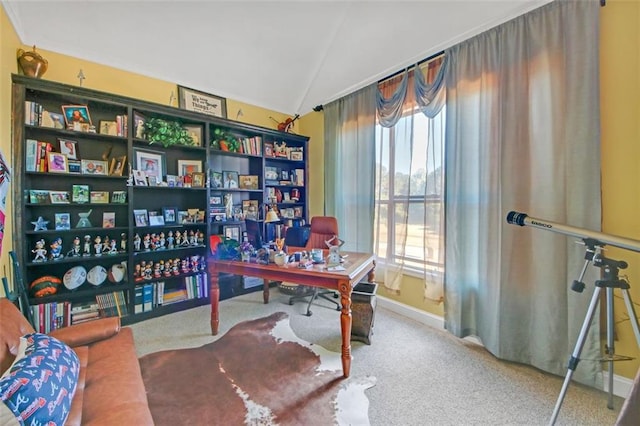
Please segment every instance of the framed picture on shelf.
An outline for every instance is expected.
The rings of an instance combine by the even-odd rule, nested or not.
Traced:
[[[297,206],[293,208],[294,217],[299,218],[303,217],[302,216],[302,213],[303,209],[301,206]]]
[[[178,212],[177,207],[163,207],[162,212],[163,210],[164,223],[167,224],[175,224],[177,221],[177,216]]]
[[[149,222],[149,226],[160,226],[165,224],[163,214],[159,211],[149,211],[148,214]]]
[[[158,182],[162,182],[163,178],[166,173],[166,168],[165,153],[160,151],[156,151],[134,148],[134,162],[133,166],[136,170],[143,171],[148,176],[154,176]]]
[[[109,203],[109,192],[107,191],[91,191],[90,194],[90,201],[91,203],[100,204],[105,204]]]
[[[258,176],[256,175],[239,175],[239,188],[244,189],[258,189]]]
[[[274,148],[272,143],[265,143],[264,146],[264,156],[267,157],[274,157]]]
[[[86,160],[82,159],[81,162],[81,168],[82,174],[103,175],[107,175],[108,171],[108,166],[107,161],[99,160]]]
[[[193,144],[192,146],[198,146],[198,147],[202,146],[202,129],[203,129],[201,125],[183,125],[183,127],[187,133],[192,138]]]
[[[52,173],[68,173],[68,163],[67,156],[63,154],[54,152],[49,152],[47,158],[48,171]]]
[[[189,215],[187,211],[179,211],[181,210],[178,211],[177,222],[179,224],[184,224],[189,223],[188,221]]]
[[[233,239],[237,241],[241,241],[240,240],[241,227],[237,225],[228,225],[223,227],[223,234],[226,238]]]
[[[89,185],[74,184],[72,187],[72,197],[71,201],[74,203],[80,203],[78,204],[88,203],[89,201],[90,190]]]
[[[203,171],[202,166],[202,161],[198,160],[178,160],[178,172],[180,176],[186,176],[192,174],[196,172],[200,173]]]
[[[147,176],[148,186],[156,186],[158,185],[157,178],[154,176]]]
[[[65,121],[67,127],[74,126],[74,123],[86,124],[90,125],[92,124],[89,112],[88,106],[84,105],[62,105],[62,109]]]
[[[99,124],[99,133],[104,135],[117,136],[118,136],[117,125],[116,121],[101,120]]]
[[[67,230],[71,229],[70,218],[70,213],[55,213],[55,229],[58,230]]]
[[[166,175],[166,180],[168,188],[169,187],[176,187],[177,185],[177,176],[175,175]]]
[[[133,212],[134,216],[134,220],[135,226],[140,227],[149,225],[147,209],[134,209]]]
[[[73,160],[69,159],[68,161],[68,165],[69,173],[77,174],[81,174],[82,170],[81,165],[81,161],[79,160]]]
[[[222,199],[222,195],[219,193],[214,193],[216,194],[211,194],[209,202],[210,206],[219,207],[223,205]]]
[[[103,216],[102,227],[105,228],[114,228],[115,226],[115,212],[103,212]]]
[[[226,221],[226,213],[224,212],[217,212],[213,211],[215,212],[211,212],[211,220],[214,222],[221,222]]]
[[[242,205],[242,212],[247,219],[258,220],[258,200],[243,200]]]
[[[276,167],[266,166],[265,169],[265,179],[268,180],[278,180],[279,178],[278,170]]]
[[[229,189],[238,188],[238,184],[239,176],[238,172],[234,171],[222,171],[224,180],[223,183],[223,187]]]
[[[126,155],[124,155],[120,157],[113,157],[110,164],[109,171],[109,175],[112,176],[122,176],[125,168],[126,160]]]
[[[290,159],[296,161],[303,161],[303,151],[298,151],[300,150],[293,151],[293,149],[290,153]]]
[[[65,129],[66,127],[65,122],[64,115],[60,113],[49,112],[49,117],[51,121],[51,127],[58,129]],[[44,118],[44,114],[43,112],[43,116]]]
[[[187,110],[197,112],[217,117],[227,118],[226,98],[206,93],[178,85],[179,108]]]
[[[49,191],[49,195],[51,204],[68,204],[70,203],[69,194],[67,191]]]
[[[220,172],[212,171],[211,174],[212,179],[211,180],[211,187],[214,188],[222,188],[223,184],[222,177],[222,173]]]
[[[60,153],[66,155],[68,159],[74,160],[78,160],[79,158],[78,146],[78,142],[73,140],[58,138],[58,147]]]
[[[111,198],[111,202],[113,203],[117,203],[121,204],[126,203],[127,195],[127,191],[112,191]]]
[[[32,204],[47,204],[51,202],[48,190],[29,190],[29,202]]]
[[[148,186],[147,180],[147,176],[145,172],[141,170],[133,170],[134,182],[135,186]]]
[[[195,188],[204,188],[205,184],[205,174],[200,172],[194,172],[192,175],[192,187]]]
[[[145,127],[144,127],[146,119],[145,119],[144,115],[143,115],[136,111],[135,110],[133,115],[134,117],[134,137],[140,139],[144,139],[145,133]]]

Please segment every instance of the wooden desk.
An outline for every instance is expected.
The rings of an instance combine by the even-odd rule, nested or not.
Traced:
[[[369,282],[373,282],[375,265],[374,256],[371,254],[351,252],[342,252],[347,255],[344,265],[346,271],[328,272],[325,265],[315,265],[310,269],[302,269],[292,264],[283,266],[272,264],[267,265],[237,261],[220,260],[209,257],[208,262],[208,269],[210,276],[211,319],[211,328],[213,336],[218,333],[219,323],[219,273],[230,273],[239,275],[256,276],[264,279],[263,292],[264,304],[269,302],[269,281],[284,281],[340,291],[342,309],[340,319],[342,338],[342,361],[344,378],[349,377],[351,361],[351,349],[350,342],[352,322],[351,309],[351,293],[354,286],[366,276]]]

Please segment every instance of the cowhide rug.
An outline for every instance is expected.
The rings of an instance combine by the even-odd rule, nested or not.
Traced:
[[[375,377],[343,379],[340,355],[299,339],[290,328],[288,314],[280,312],[267,317],[238,324],[218,340],[197,348],[163,351],[140,357],[140,363],[150,408],[156,425],[198,424],[203,425],[321,425],[340,424],[361,425],[368,424],[368,401],[363,391],[375,385]]]

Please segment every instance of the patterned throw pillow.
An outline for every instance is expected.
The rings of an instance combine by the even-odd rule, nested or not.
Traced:
[[[66,421],[77,385],[80,365],[77,355],[70,347],[57,339],[47,335],[38,333],[33,333],[22,337],[26,340],[26,347],[23,358],[17,359],[9,370],[9,374],[4,375],[0,381],[0,399],[13,413],[20,424],[46,424],[50,422],[61,425]]]

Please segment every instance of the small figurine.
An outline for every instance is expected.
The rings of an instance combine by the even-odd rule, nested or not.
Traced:
[[[134,251],[138,252],[141,248],[141,238],[139,234],[137,232],[134,237]]]
[[[36,262],[42,262],[46,261],[46,257],[47,251],[45,247],[45,239],[41,239],[35,243],[35,247],[32,251],[35,255],[34,259],[31,261]]]
[[[114,255],[118,253],[117,247],[117,243],[115,239],[111,239],[108,254],[110,255]]]
[[[180,274],[179,267],[180,263],[180,259],[179,258],[175,258],[173,262],[172,271],[174,276],[176,276]]]
[[[174,247],[174,242],[173,231],[170,230],[168,233],[167,240],[167,248],[169,249],[173,249]]]
[[[167,247],[165,247],[166,241],[164,232],[160,232],[158,242],[157,249],[162,250],[163,250]]]
[[[122,253],[126,252],[127,248],[127,237],[126,233],[121,233],[120,248],[119,252],[120,251]]]
[[[67,253],[67,257],[77,257],[81,256],[80,249],[80,240],[78,236],[76,236],[73,241],[71,250]]]
[[[193,246],[197,245],[197,238],[195,232],[192,230],[190,230],[189,235],[189,245]]]
[[[102,239],[100,236],[96,236],[94,240],[94,255],[97,256],[101,256],[102,254],[103,247],[102,243]]]
[[[62,253],[62,239],[59,237],[54,240],[50,246],[50,259],[55,260],[59,260],[63,258],[64,256]]]
[[[47,228],[49,221],[44,220],[43,216],[39,216],[36,222],[31,222],[34,226],[34,231],[41,231],[49,229]]]
[[[176,247],[180,247],[182,244],[182,235],[180,231],[178,229],[175,234],[175,245]]]
[[[143,246],[145,251],[150,251],[151,247],[150,249],[151,243],[150,234],[146,234],[143,238]]]
[[[91,256],[91,236],[89,235],[85,235],[84,237],[83,252],[82,256],[84,257]]]

